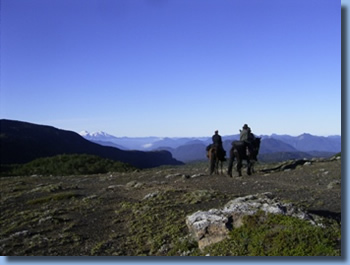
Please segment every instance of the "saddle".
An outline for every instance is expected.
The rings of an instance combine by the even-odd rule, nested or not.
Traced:
[[[219,148],[221,147],[214,145],[216,144],[211,144],[207,146],[206,149],[207,153],[207,157],[208,157],[208,153],[210,149],[210,148],[215,147],[217,149],[218,155],[220,160],[225,161],[226,161],[225,156],[226,156],[226,152],[223,148]]]
[[[207,153],[208,152],[212,146],[212,144],[209,144],[206,148]]]
[[[246,142],[242,141],[235,140],[237,141],[234,141],[231,143],[233,147],[238,148],[244,148],[242,147],[247,146]]]
[[[253,150],[250,150],[249,144],[244,141],[239,141],[237,140],[232,142],[232,146],[236,149],[240,149],[245,150],[247,156],[251,156],[250,155],[252,151]]]

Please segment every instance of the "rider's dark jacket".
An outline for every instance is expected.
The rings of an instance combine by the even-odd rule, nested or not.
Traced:
[[[223,146],[222,139],[220,135],[216,133],[212,136],[213,146],[216,146],[218,148],[219,156],[220,156],[223,158],[221,159],[225,159],[226,152],[225,151],[223,148]]]
[[[216,134],[212,136],[212,138],[213,144],[218,146],[222,147],[222,139],[220,135],[218,134]]]

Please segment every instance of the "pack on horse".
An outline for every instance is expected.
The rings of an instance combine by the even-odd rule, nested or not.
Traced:
[[[247,161],[247,174],[250,175],[254,172],[253,166],[253,162],[257,161],[257,156],[259,151],[261,138],[257,137],[252,140],[250,149],[247,148],[248,144],[246,142],[242,141],[233,141],[232,143],[232,147],[230,151],[230,156],[228,168],[228,174],[231,178],[232,176],[232,172],[233,162],[236,157],[237,163],[237,171],[240,177],[242,175],[241,171],[242,167],[242,161],[245,160]]]
[[[210,174],[211,176],[215,171],[215,175],[220,173],[219,168],[220,165],[221,171],[221,175],[223,172],[223,162],[226,161],[225,157],[226,153],[225,150],[219,150],[221,149],[217,146],[213,144],[212,144],[207,147],[207,157],[209,158]]]

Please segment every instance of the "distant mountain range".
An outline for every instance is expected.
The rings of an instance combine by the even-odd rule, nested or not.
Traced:
[[[104,132],[90,133],[84,131],[79,134],[85,138],[93,142],[108,146],[112,146],[127,150],[166,150],[172,153],[173,157],[180,161],[187,162],[206,159],[206,154],[205,150],[207,145],[211,144],[211,137],[190,137],[176,138],[144,137],[140,138],[124,137],[116,137]],[[279,135],[275,134],[269,135],[259,135],[262,139],[261,143],[259,159],[262,161],[282,161],[286,159],[293,159],[317,157],[327,157],[339,152],[341,152],[341,136],[327,136],[329,137],[316,136],[305,133],[299,136]],[[232,141],[239,139],[239,135],[222,136],[224,148],[228,155]]]
[[[2,119],[0,123],[0,164],[19,164],[28,162],[41,157],[47,157],[62,154],[90,154],[127,163],[140,168],[147,168],[165,165],[176,165],[199,160],[206,160],[206,146],[211,143],[211,137],[185,137],[181,138],[141,137],[116,137],[105,132],[89,133],[85,131],[79,134],[71,131],[61,130],[50,126],[40,125],[20,121],[6,120]],[[341,136],[335,136],[323,137],[310,135],[305,133],[299,136],[279,135],[274,134],[269,136],[264,135],[258,136],[262,138],[259,156],[259,160],[265,162],[304,158],[321,157],[328,157],[341,152]],[[232,141],[239,139],[239,135],[222,136],[224,149],[229,153]]]
[[[54,156],[60,154],[89,154],[127,163],[139,168],[146,168],[155,167],[163,165],[179,165],[183,163],[173,158],[171,153],[167,151],[126,151],[113,147],[100,145],[91,141],[87,140],[80,135],[71,131],[61,130],[50,126],[40,125],[25,122],[9,120],[0,120],[0,159],[1,164],[20,164],[28,162],[38,158]],[[109,135],[105,134],[105,139],[108,139]]]

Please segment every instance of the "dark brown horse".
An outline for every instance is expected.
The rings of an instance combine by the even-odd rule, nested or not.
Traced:
[[[216,146],[212,145],[209,149],[207,153],[207,157],[209,158],[210,171],[210,175],[212,175],[215,171],[215,174],[220,174],[219,167],[220,164],[221,172],[222,175],[223,171],[223,163],[226,159],[224,157],[220,156],[218,148]]]
[[[236,157],[237,163],[237,171],[239,175],[239,176],[243,176],[241,171],[242,167],[242,161],[245,160],[247,161],[247,174],[250,175],[254,172],[253,165],[256,160],[257,162],[257,158],[260,146],[261,138],[256,137],[251,143],[251,147],[249,151],[247,149],[247,143],[246,143],[242,141],[236,141],[232,142],[232,147],[230,151],[230,156],[228,168],[228,174],[231,178],[232,176],[232,172],[233,162]]]

